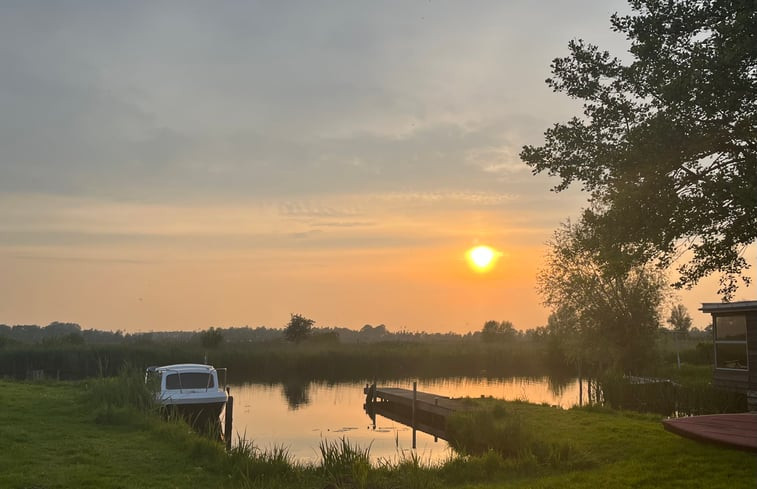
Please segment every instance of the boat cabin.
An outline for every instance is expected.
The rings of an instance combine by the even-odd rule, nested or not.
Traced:
[[[198,364],[176,364],[158,367],[148,367],[145,378],[145,382],[152,385],[156,390],[155,396],[158,403],[170,411],[174,411],[194,422],[198,421],[217,420],[220,413],[228,399],[228,394],[219,383],[218,370],[225,371],[225,369],[217,369],[210,365]]]
[[[713,385],[719,388],[747,393],[749,411],[757,411],[757,301],[742,301],[729,303],[702,303],[701,312],[712,314],[712,324],[714,351]]]

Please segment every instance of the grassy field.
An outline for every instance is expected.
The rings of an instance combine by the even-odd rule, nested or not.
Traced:
[[[482,410],[456,418],[453,428],[461,432],[462,444],[476,442],[480,445],[472,451],[479,452],[488,445],[501,453],[516,452],[526,447],[515,467],[523,475],[503,484],[493,486],[486,480],[468,487],[520,487],[557,488],[564,487],[587,488],[607,487],[619,488],[654,487],[669,488],[751,488],[757,486],[757,459],[754,454],[691,441],[663,431],[659,416],[597,408],[577,408],[566,410],[517,402],[505,403],[493,400],[475,400]],[[503,469],[491,461],[489,470],[493,477],[507,478],[511,467],[503,461]]]
[[[84,401],[85,384],[0,382],[0,438],[2,445],[0,456],[0,488],[135,488],[214,487],[218,485],[220,475],[207,469],[202,459],[182,449],[181,433],[171,426],[159,427],[151,420],[128,410],[91,409]],[[186,433],[187,437],[193,439],[196,435]]]
[[[470,401],[482,404],[479,414],[460,417],[454,422],[459,445],[468,447],[472,454],[451,459],[441,466],[428,467],[414,457],[372,466],[367,463],[364,450],[347,444],[322,447],[323,459],[318,465],[302,466],[291,461],[285,451],[263,454],[249,444],[228,456],[217,443],[196,436],[180,423],[165,423],[134,408],[96,400],[99,380],[79,383],[21,383],[0,381],[0,488],[116,488],[311,487],[419,488],[423,487],[510,488],[596,488],[682,487],[689,488],[752,488],[757,482],[757,462],[755,455],[686,440],[663,431],[658,417],[597,409],[561,410],[544,406],[486,400]]]

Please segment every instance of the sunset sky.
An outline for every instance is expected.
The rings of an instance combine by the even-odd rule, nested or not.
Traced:
[[[579,112],[576,102],[553,92],[544,84],[552,58],[566,55],[568,40],[581,37],[623,56],[626,40],[610,30],[609,16],[628,7],[618,0],[449,2],[433,0],[413,2],[150,2],[2,2],[0,13],[0,324],[46,324],[54,320],[80,323],[83,328],[130,331],[203,329],[212,326],[284,326],[293,312],[315,319],[317,327],[385,324],[391,330],[478,331],[487,319],[511,320],[519,330],[544,325],[547,315],[534,288],[548,238],[562,220],[576,218],[587,197],[576,188],[557,195],[549,190],[558,181],[532,173],[517,157],[523,144],[540,144],[544,129]],[[690,292],[678,293],[699,327],[709,320],[696,310],[701,301],[717,301],[715,277]],[[487,273],[470,269],[464,253],[477,244],[489,245],[502,255]],[[738,291],[735,299],[754,298],[754,287]]]

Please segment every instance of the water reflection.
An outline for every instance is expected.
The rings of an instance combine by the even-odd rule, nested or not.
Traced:
[[[232,386],[231,391],[235,398],[234,431],[252,441],[260,448],[286,447],[294,458],[302,462],[318,462],[320,457],[318,450],[319,444],[325,440],[336,440],[344,436],[353,444],[363,447],[371,446],[371,460],[387,459],[394,460],[412,451],[412,430],[403,424],[376,414],[375,422],[367,416],[363,408],[365,401],[364,387],[367,382],[336,383],[292,381],[276,385],[249,383]],[[568,382],[552,382],[546,378],[483,379],[479,378],[455,378],[424,380],[418,382],[418,390],[450,397],[474,397],[487,396],[510,400],[520,399],[531,402],[570,407],[578,402],[578,385],[575,378]],[[416,453],[425,462],[435,462],[447,458],[452,451],[442,439],[435,443],[433,436],[418,432]],[[412,380],[379,382],[379,385],[412,388]]]
[[[302,406],[310,403],[309,390],[310,386],[310,382],[306,381],[301,381],[297,379],[293,379],[282,384],[282,391],[290,410],[294,411]]]

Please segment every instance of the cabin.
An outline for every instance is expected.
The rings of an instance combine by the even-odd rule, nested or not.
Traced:
[[[729,390],[746,393],[749,411],[757,411],[757,301],[741,301],[729,303],[702,303],[701,312],[712,314],[712,328],[714,351],[713,385],[719,388]]]

